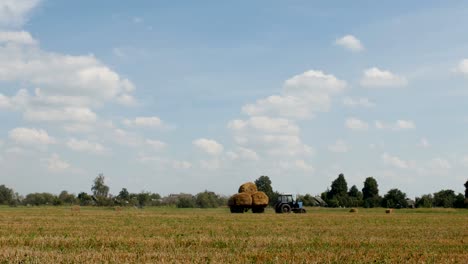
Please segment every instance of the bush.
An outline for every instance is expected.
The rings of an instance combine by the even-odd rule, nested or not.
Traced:
[[[193,198],[194,197],[183,196],[181,198],[180,196],[176,203],[177,208],[194,208],[195,206],[195,202]]]

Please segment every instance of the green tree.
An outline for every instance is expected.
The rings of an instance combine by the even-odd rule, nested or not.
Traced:
[[[122,188],[122,189],[119,193],[116,198],[116,203],[117,203],[122,206],[124,205],[128,205],[130,200],[130,194],[126,188]]]
[[[59,194],[58,198],[62,204],[66,204],[71,205],[75,204],[77,201],[76,196],[73,194],[68,193],[65,189],[64,191],[63,191]]]
[[[3,205],[10,204],[14,201],[15,195],[14,191],[4,185],[0,185],[0,204],[5,204]]]
[[[256,185],[258,190],[263,192],[268,196],[270,204],[275,204],[278,196],[276,195],[275,194],[271,185],[272,183],[269,177],[267,176],[261,176],[254,182]]]
[[[405,208],[407,207],[406,194],[401,191],[398,189],[392,189],[388,191],[388,193],[383,197],[382,202],[382,206],[388,208]]]
[[[379,206],[380,202],[380,199],[377,181],[372,177],[369,177],[365,179],[364,186],[362,190],[363,198],[363,206],[367,208],[371,208]]]
[[[455,192],[452,190],[442,190],[434,194],[434,206],[436,207],[440,207],[449,208],[454,206],[454,201],[455,203],[456,197]]]
[[[197,207],[202,208],[215,208],[219,206],[219,196],[217,195],[213,192],[207,191],[203,191],[205,192],[198,193],[195,197],[195,202]]]
[[[350,189],[348,193],[350,204],[350,206],[356,207],[362,205],[363,195],[361,191],[355,186],[357,185],[353,185]]]
[[[77,195],[78,202],[79,201],[80,206],[85,206],[94,204],[94,201],[90,195],[84,192],[82,192]]]
[[[95,178],[94,183],[91,189],[93,193],[94,198],[98,206],[101,206],[110,205],[111,201],[112,200],[108,199],[109,193],[109,188],[105,183],[105,178],[103,174],[101,173]]]
[[[193,197],[191,196],[183,196],[179,197],[176,203],[177,208],[194,208],[196,205]]]
[[[142,192],[138,194],[137,195],[138,205],[139,207],[143,207],[149,204],[151,200],[149,192]]]
[[[468,199],[468,180],[467,180],[464,185],[465,187],[465,199]]]
[[[416,207],[419,208],[431,208],[433,205],[433,196],[430,194],[425,194],[427,195],[423,195],[419,198],[418,196],[415,201],[416,203]]]
[[[455,198],[453,206],[456,208],[465,208],[465,198],[463,194],[461,193],[459,193]]]
[[[351,204],[348,194],[348,190],[347,183],[343,174],[339,174],[339,176],[332,182],[330,191],[327,192],[326,196],[328,205],[331,207],[337,207],[341,206],[346,207],[350,206]]]

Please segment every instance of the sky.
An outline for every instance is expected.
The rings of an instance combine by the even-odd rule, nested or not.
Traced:
[[[94,178],[103,172],[111,193],[117,194],[124,187],[131,192],[150,191],[164,195],[182,192],[194,194],[206,190],[228,195],[236,192],[239,185],[265,175],[270,177],[274,189],[280,192],[317,195],[326,190],[339,173],[343,173],[350,187],[355,184],[360,190],[366,177],[375,177],[382,195],[394,187],[413,197],[446,189],[462,192],[468,176],[468,46],[468,1],[394,1],[383,3],[372,1],[214,1],[120,1],[0,0],[0,178],[0,182],[22,194],[33,192],[89,192]]]

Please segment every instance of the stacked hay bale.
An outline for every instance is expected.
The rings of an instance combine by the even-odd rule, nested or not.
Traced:
[[[257,187],[253,182],[248,182],[241,185],[238,190],[238,193],[230,197],[228,201],[228,205],[232,213],[242,213],[247,211],[251,208],[253,213],[263,213],[265,208],[268,204],[268,196],[264,192],[258,191]]]

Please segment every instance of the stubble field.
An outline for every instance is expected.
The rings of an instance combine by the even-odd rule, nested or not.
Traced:
[[[468,210],[434,209],[397,210],[392,214],[385,214],[385,209],[359,209],[359,213],[349,213],[349,209],[309,209],[308,214],[296,214],[276,215],[271,208],[264,214],[230,214],[228,208],[204,209],[148,208],[144,209],[124,208],[121,212],[111,209],[83,208],[78,212],[72,212],[69,207],[10,208],[0,207],[0,263],[198,263],[363,263],[367,262],[388,263],[468,263]]]

